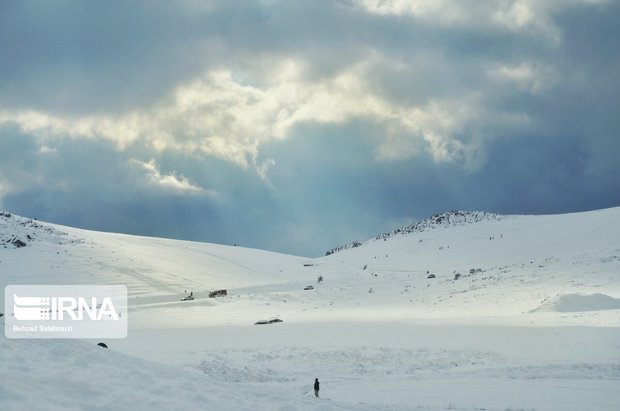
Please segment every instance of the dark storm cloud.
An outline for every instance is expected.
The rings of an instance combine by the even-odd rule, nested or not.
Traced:
[[[84,107],[89,110],[113,110],[117,107],[132,107],[160,97],[180,82],[202,70],[209,57],[201,52],[201,43],[211,30],[208,18],[202,25],[200,9],[194,14],[185,9],[166,2],[133,2],[116,1],[101,3],[85,3],[80,1],[48,2],[4,2],[0,23],[0,46],[3,50],[0,75],[6,80],[2,95],[3,103],[28,108],[40,108],[63,110],[79,110]]]
[[[85,3],[80,1],[47,2],[27,1],[3,1],[0,25],[0,104],[5,107],[75,112],[94,111],[114,112],[150,104],[153,100],[162,98],[175,87],[194,78],[209,69],[230,66],[252,66],[257,60],[296,53],[325,54],[323,65],[334,64],[333,58],[342,54],[333,51],[324,53],[323,45],[328,41],[343,41],[334,31],[343,33],[338,19],[341,15],[333,13],[332,6],[291,2],[270,5],[251,1],[204,2],[182,1],[177,2],[115,1],[100,3]],[[340,53],[350,53],[351,46]]]
[[[619,37],[620,3],[610,1],[418,2],[359,0],[324,2],[267,1],[187,2],[116,1],[95,3],[71,1],[57,2],[9,1],[0,4],[0,205],[17,213],[88,228],[246,245],[315,256],[342,242],[368,237],[413,219],[452,209],[478,209],[503,213],[555,213],[620,205],[620,118],[620,58],[615,39]]]

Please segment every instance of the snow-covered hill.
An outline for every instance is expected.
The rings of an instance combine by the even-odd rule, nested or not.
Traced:
[[[452,211],[434,215],[431,217],[393,230],[379,235],[375,238],[376,240],[387,239],[395,236],[420,233],[439,228],[447,228],[461,225],[469,225],[483,221],[498,220],[506,218],[506,216],[492,213],[482,212],[456,211]],[[326,256],[344,250],[354,248],[361,246],[364,242],[356,241],[332,249],[327,251]]]
[[[415,306],[415,311],[426,317],[438,315],[451,318],[465,316],[481,317],[503,315],[515,316],[535,311],[553,300],[572,295],[578,307],[588,301],[596,304],[589,294],[602,294],[615,298],[620,297],[620,207],[585,213],[542,216],[501,216],[483,213],[450,213],[438,215],[402,230],[364,242],[358,246],[324,257],[324,261],[352,268],[365,279],[374,277],[376,285],[372,291],[376,293],[390,293],[390,304],[403,299]],[[616,315],[593,308],[602,325],[607,323],[604,317],[613,323],[618,321]],[[401,297],[393,293],[396,284],[401,287]],[[593,318],[588,318],[588,324],[592,325]],[[556,317],[552,323],[563,321]]]
[[[620,207],[583,213],[545,216],[501,216],[485,213],[450,212],[314,259],[236,247],[87,231],[34,221],[2,211],[0,217],[0,284],[124,284],[129,289],[129,338],[108,341],[109,351],[96,347],[95,342],[2,340],[0,376],[9,383],[0,387],[0,409],[289,409],[596,409],[616,409],[620,395]],[[84,377],[99,370],[121,382],[117,384]],[[322,380],[322,400],[309,395],[315,376]],[[253,325],[257,321],[277,317],[284,321],[269,325]],[[209,291],[227,289],[227,297],[208,298]],[[28,399],[33,388],[43,393],[40,403]],[[194,301],[179,301],[188,292],[193,292]],[[54,374],[61,363],[68,375]]]

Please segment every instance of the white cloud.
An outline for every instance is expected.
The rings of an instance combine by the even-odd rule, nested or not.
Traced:
[[[420,145],[417,139],[394,135],[387,135],[383,142],[375,149],[374,153],[376,159],[383,161],[395,161],[406,160],[417,156],[420,152]]]
[[[259,176],[263,181],[268,182],[269,182],[268,173],[269,169],[274,166],[276,165],[275,160],[271,159],[268,159],[261,163],[262,164],[257,165],[257,172]]]
[[[289,59],[276,66],[271,75],[255,80],[261,86],[241,85],[230,72],[209,73],[204,79],[177,90],[177,107],[190,107],[198,113],[205,113],[205,117],[190,123],[189,130],[196,135],[199,130],[212,130],[211,136],[204,139],[199,149],[206,153],[216,153],[242,165],[253,164],[262,178],[267,179],[267,168],[275,165],[271,161],[261,165],[256,164],[256,156],[262,143],[270,140],[288,138],[297,125],[305,123],[343,124],[357,118],[369,119],[379,124],[385,132],[375,153],[378,160],[405,160],[417,156],[425,145],[435,162],[463,162],[475,169],[473,158],[484,159],[483,155],[473,156],[469,153],[481,153],[481,139],[467,141],[462,139],[463,130],[477,130],[488,120],[492,123],[500,123],[505,120],[513,121],[515,116],[504,116],[485,108],[477,92],[457,100],[439,99],[420,106],[415,106],[393,102],[381,95],[367,80],[369,72],[378,65],[387,66],[391,62],[375,54],[367,60],[331,77],[309,82],[305,77],[303,64]]]
[[[370,73],[378,67],[382,69],[396,63],[375,53],[365,61],[329,77],[310,81],[305,74],[305,66],[299,61],[286,59],[257,75],[246,74],[243,81],[237,79],[232,71],[224,70],[209,71],[201,78],[177,88],[170,98],[150,108],[115,116],[100,115],[71,118],[33,111],[19,112],[0,112],[0,122],[15,122],[26,132],[39,136],[42,148],[51,138],[95,138],[111,140],[121,151],[140,143],[156,150],[173,150],[199,156],[207,155],[219,157],[245,168],[252,167],[263,180],[268,181],[268,170],[276,164],[270,159],[259,160],[260,146],[267,142],[291,137],[293,128],[304,123],[344,124],[354,119],[366,119],[376,123],[384,130],[384,136],[376,136],[380,143],[375,153],[377,160],[404,160],[414,157],[426,148],[436,162],[467,162],[465,153],[470,152],[471,139],[464,135],[464,130],[473,135],[487,122],[500,123],[504,117],[485,107],[477,89],[459,98],[439,98],[420,105],[392,102],[369,83]],[[496,75],[525,82],[534,90],[542,87],[537,81],[535,68],[528,66],[494,68]],[[143,164],[149,167],[151,178],[158,184],[188,191],[198,189],[183,178],[173,175],[162,176],[153,162]]]
[[[558,70],[551,66],[530,61],[525,61],[514,65],[496,64],[490,67],[487,71],[487,75],[493,80],[505,83],[522,91],[526,91],[533,94],[539,94],[549,89],[558,81],[560,74]]]
[[[146,178],[149,184],[162,187],[168,189],[179,192],[194,193],[201,193],[206,192],[204,189],[192,183],[183,175],[178,175],[174,172],[166,174],[161,174],[159,168],[154,159],[147,162],[143,162],[131,158],[130,163],[143,171]]]
[[[528,120],[515,121],[516,116],[507,116],[503,118],[477,100],[475,95],[461,101],[451,101],[433,102],[421,109],[415,108],[402,108],[398,116],[401,120],[402,129],[390,138],[385,139],[383,143],[376,151],[377,158],[384,160],[403,160],[417,155],[424,142],[427,151],[436,163],[456,163],[461,164],[469,171],[474,171],[479,169],[483,166],[486,159],[484,148],[484,143],[489,137],[483,138],[484,129],[495,124],[521,123]]]
[[[610,0],[490,0],[486,1],[466,0],[354,0],[354,4],[370,13],[382,15],[388,15],[409,16],[413,18],[444,26],[453,26],[481,30],[490,28],[541,35],[554,44],[561,42],[561,31],[553,19],[553,15],[561,10],[580,5],[606,4]]]
[[[457,25],[470,24],[484,7],[467,7],[473,5],[464,1],[442,0],[429,1],[423,0],[358,0],[353,2],[370,13],[382,15],[401,15],[410,16],[421,19],[434,21],[446,25]]]
[[[138,139],[143,133],[149,129],[149,120],[147,116],[135,112],[116,117],[101,115],[97,116],[65,117],[32,110],[14,112],[6,111],[0,112],[0,123],[17,123],[23,132],[39,137],[41,144],[45,146],[45,141],[57,138],[88,138],[92,139],[100,137],[114,141],[120,149],[124,149]]]
[[[38,153],[43,154],[57,154],[58,150],[56,148],[50,147],[46,145],[40,145],[38,149]]]

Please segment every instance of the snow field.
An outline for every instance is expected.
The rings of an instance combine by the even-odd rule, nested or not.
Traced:
[[[129,334],[127,339],[106,341],[109,351],[96,346],[97,341],[1,340],[1,361],[0,409],[198,409],[237,410],[241,409],[310,410],[352,409],[393,410],[425,409],[492,410],[616,410],[620,395],[620,208],[568,215],[483,217],[425,222],[418,231],[369,240],[359,246],[314,259],[227,246],[87,231],[30,221],[18,216],[0,216],[0,228],[5,247],[0,248],[0,281],[5,284],[123,284],[129,288]],[[321,399],[315,399],[310,386],[316,376],[321,380]],[[285,322],[268,325],[253,325],[257,320],[279,317]],[[208,298],[208,291],[228,289],[225,298]],[[179,301],[189,290],[197,297],[192,301]],[[23,238],[26,247],[13,247],[12,239]]]

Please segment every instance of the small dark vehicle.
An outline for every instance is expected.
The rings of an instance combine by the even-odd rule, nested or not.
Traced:
[[[209,298],[213,298],[227,296],[227,290],[225,289],[221,289],[223,290],[218,290],[210,292],[209,294]]]
[[[271,318],[273,319],[257,321],[255,324],[256,325],[263,325],[277,323],[283,322],[284,321],[278,318]]]

